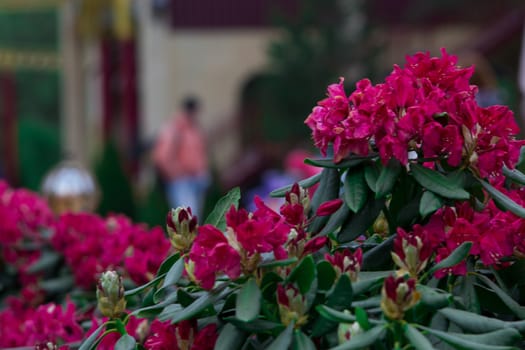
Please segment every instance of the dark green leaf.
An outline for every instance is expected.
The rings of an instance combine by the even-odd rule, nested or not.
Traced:
[[[370,329],[371,327],[366,311],[363,308],[359,307],[355,307],[354,311],[355,313],[356,320],[362,329],[366,331]]]
[[[303,188],[308,188],[314,185],[320,181],[321,177],[321,172],[319,173],[314,175],[306,179],[299,181],[298,184]],[[271,197],[284,197],[286,193],[286,192],[290,191],[293,186],[293,184],[285,186],[284,186],[275,190],[273,190],[270,194]]]
[[[467,275],[461,277],[461,281],[460,288],[459,288],[464,305],[467,310],[473,312],[477,314],[481,314],[481,310],[478,296],[476,290],[474,286],[475,280],[475,276],[467,273]]]
[[[448,268],[452,267],[456,265],[462,261],[467,257],[472,246],[472,242],[464,242],[453,251],[449,256],[432,267],[429,271],[430,274],[433,274],[434,272],[444,268]]]
[[[487,345],[515,345],[521,338],[520,332],[513,328],[505,328],[482,334],[473,334],[453,333],[449,333],[457,337],[465,339],[470,341]]]
[[[296,262],[297,262],[297,257],[293,257],[291,258],[280,260],[275,260],[264,262],[258,265],[259,268],[269,268],[287,266]]]
[[[433,350],[434,348],[428,339],[420,332],[409,324],[405,324],[404,330],[405,330],[404,334],[416,350]]]
[[[283,350],[288,349],[292,341],[293,330],[294,328],[294,324],[292,321],[287,327],[284,331],[280,333],[278,337],[265,349],[267,350]]]
[[[84,342],[83,341],[79,349],[80,350],[88,350],[92,349],[96,342],[99,336],[105,328],[106,327],[106,323],[102,323]]]
[[[303,295],[307,293],[310,289],[314,280],[316,279],[316,266],[313,258],[310,254],[307,257],[303,258],[299,264],[293,269],[288,278],[288,282],[296,282],[298,286],[299,290]]]
[[[370,189],[375,193],[376,192],[378,177],[379,179],[379,172],[378,168],[375,163],[371,163],[373,164],[367,164],[364,168],[364,177],[367,184]]]
[[[493,345],[489,345],[476,342],[459,337],[450,333],[444,332],[421,326],[418,326],[418,328],[422,329],[438,338],[455,347],[458,349],[486,350],[517,350],[518,348],[506,346]]]
[[[367,200],[368,194],[368,189],[365,181],[363,168],[352,168],[347,171],[344,181],[344,199],[349,209],[355,213],[362,209],[365,204]]]
[[[439,309],[448,306],[451,302],[453,298],[451,294],[443,292],[439,290],[423,285],[418,285],[417,289],[421,294],[421,302],[426,305],[435,309]]]
[[[155,292],[154,299],[156,301],[158,301],[158,298],[162,291],[166,290],[166,288],[170,287],[177,283],[182,276],[184,269],[184,259],[180,259],[174,263],[166,275],[162,286],[159,290]]]
[[[392,235],[386,240],[381,243],[377,246],[371,249],[363,254],[363,262],[362,266],[363,270],[375,270],[384,269],[386,265],[389,265],[392,261],[390,252],[392,251],[393,243],[396,235]]]
[[[349,309],[352,304],[352,299],[353,295],[352,284],[349,278],[346,274],[342,274],[339,278],[332,292],[328,294],[327,299],[326,306],[334,308],[338,310]]]
[[[444,199],[433,192],[429,191],[425,191],[422,196],[420,201],[419,210],[420,216],[425,217],[433,213],[444,205]]]
[[[525,176],[522,172],[517,169],[509,169],[505,164],[502,169],[503,174],[514,182],[521,185],[525,185]]]
[[[332,286],[334,282],[336,275],[335,271],[332,265],[328,261],[322,260],[317,265],[318,286],[319,290],[329,290]]]
[[[459,185],[438,172],[418,164],[412,163],[410,167],[412,175],[419,184],[425,188],[443,197],[452,199],[465,200],[470,199],[470,194],[462,188]]]
[[[338,198],[340,186],[340,177],[338,169],[326,168],[322,171],[322,175],[319,186],[313,196],[311,203],[312,212],[315,213],[321,204],[333,199]],[[328,215],[320,217],[315,217],[309,227],[309,231],[315,233],[319,232],[329,219]]]
[[[357,319],[356,316],[339,311],[324,305],[318,305],[316,308],[320,315],[328,320],[333,321],[339,323],[352,323],[358,320]],[[372,324],[376,325],[380,324],[384,324],[384,321],[381,321],[369,319],[368,321]]]
[[[316,350],[316,346],[315,345],[310,338],[301,331],[297,329],[294,333],[294,337],[292,347],[293,350]]]
[[[225,318],[225,320],[236,326],[238,328],[244,331],[251,333],[269,332],[272,331],[277,330],[280,328],[284,329],[285,327],[280,323],[273,322],[262,319],[257,319],[253,321],[249,322],[244,322],[232,317],[228,317],[230,318]]]
[[[52,293],[61,293],[66,292],[72,289],[74,285],[74,281],[72,276],[64,276],[38,282],[40,287],[47,292]]]
[[[246,338],[247,334],[241,330],[240,330],[233,325],[228,322],[222,329],[215,343],[214,350],[233,350],[240,349]]]
[[[33,263],[27,268],[26,272],[31,274],[43,271],[48,271],[52,269],[57,265],[61,258],[61,256],[57,253],[48,251],[44,251],[41,255],[39,259]]]
[[[386,328],[381,325],[375,327],[371,329],[366,332],[353,336],[350,340],[338,346],[331,349],[332,350],[356,350],[365,348],[373,344],[374,342],[382,340],[386,333]]]
[[[476,274],[477,278],[481,280],[485,284],[493,290],[494,292],[501,300],[515,315],[521,319],[525,319],[525,307],[523,307],[518,303],[498,286],[488,278],[480,274]]]
[[[167,296],[165,300],[157,304],[149,305],[133,311],[131,315],[137,316],[143,318],[155,316],[159,314],[164,308],[174,303],[177,299],[177,292],[173,292]]]
[[[506,326],[506,322],[495,318],[491,318],[474,313],[466,311],[450,308],[444,308],[438,311],[445,316],[445,317],[459,326],[466,332],[479,333],[484,333],[493,331],[507,327]]]
[[[383,198],[392,192],[395,183],[401,171],[402,167],[398,160],[394,159],[391,159],[386,166],[383,166],[376,184],[376,198]]]
[[[318,235],[326,235],[334,232],[346,221],[350,214],[350,210],[346,205],[342,205],[335,213],[330,216],[326,224],[323,228]]]
[[[124,295],[127,296],[131,296],[141,292],[149,287],[150,287],[159,283],[159,281],[163,279],[164,278],[166,274],[165,273],[160,275],[159,275],[147,283],[143,285],[138,287],[131,290],[126,291]]]
[[[193,302],[188,306],[176,313],[171,318],[172,325],[183,320],[186,320],[191,318],[211,305],[225,297],[231,290],[226,289],[221,291],[215,291],[207,292],[201,296]],[[161,317],[162,313],[158,318],[162,321],[169,319],[166,317]],[[217,289],[221,289],[220,287]]]
[[[384,199],[375,199],[371,198],[364,207],[364,208],[344,223],[337,237],[338,243],[345,243],[353,240],[363,234],[365,234],[369,227],[372,226],[381,211],[384,207]]]
[[[254,278],[250,278],[242,287],[237,296],[236,303],[236,318],[241,321],[248,322],[253,320],[257,318],[260,309],[261,293],[257,284]]]
[[[241,197],[240,190],[237,186],[231,190],[217,202],[214,208],[210,214],[209,214],[204,223],[206,224],[210,224],[218,228],[219,230],[224,231],[226,228],[225,215],[232,205],[233,205],[237,208]]]
[[[483,187],[491,196],[498,205],[505,209],[510,211],[520,217],[525,219],[525,209],[514,201],[484,180],[480,180],[480,182]]]
[[[333,159],[305,159],[305,164],[311,165],[324,168],[333,168],[342,169],[351,168],[359,165],[368,160],[373,158],[378,155],[370,155],[368,156],[352,156],[351,158],[345,159],[338,163],[334,163]]]
[[[136,339],[128,334],[123,334],[116,343],[114,349],[117,350],[130,350],[135,349],[136,343]]]
[[[159,276],[168,272],[176,261],[178,261],[180,257],[180,253],[175,253],[164,260],[158,270],[156,276]]]

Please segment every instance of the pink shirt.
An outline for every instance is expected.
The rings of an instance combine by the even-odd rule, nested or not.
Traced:
[[[165,178],[169,180],[184,176],[194,176],[204,174],[208,171],[208,160],[204,135],[200,130],[196,124],[191,121],[187,115],[181,114],[171,120],[161,132],[153,150],[153,160]]]

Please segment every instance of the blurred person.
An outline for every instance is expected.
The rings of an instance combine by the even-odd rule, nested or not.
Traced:
[[[182,101],[181,111],[173,116],[162,128],[153,147],[153,161],[163,181],[167,200],[171,207],[186,206],[190,207],[194,215],[200,216],[203,206],[206,193],[210,180],[208,158],[204,134],[201,129],[198,122],[199,102],[195,97],[188,97]]]

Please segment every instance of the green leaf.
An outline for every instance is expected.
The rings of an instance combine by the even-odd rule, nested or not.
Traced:
[[[475,276],[471,274],[467,273],[466,275],[461,277],[461,281],[459,287],[460,295],[462,299],[463,304],[467,311],[473,312],[477,314],[481,314],[480,302],[475,287]],[[468,271],[473,271],[470,267]],[[469,262],[466,263],[470,264]]]
[[[273,322],[262,319],[257,319],[253,321],[249,322],[244,322],[237,319],[233,317],[229,317],[224,319],[229,322],[241,330],[250,333],[270,332],[276,330],[285,328],[281,323]]]
[[[44,251],[41,255],[39,259],[33,263],[27,268],[26,272],[32,274],[43,271],[48,271],[54,268],[58,263],[61,259],[61,256],[57,253],[48,251]]]
[[[521,338],[520,332],[513,328],[505,328],[482,334],[472,334],[454,333],[450,333],[457,337],[465,339],[470,341],[487,345],[515,345]]]
[[[311,287],[313,282],[316,278],[316,266],[313,258],[310,254],[307,257],[303,258],[299,264],[293,269],[288,278],[288,282],[296,282],[298,286],[300,292],[304,295],[309,291]]]
[[[221,285],[223,286],[216,288],[219,290],[215,291],[207,292],[198,298],[189,305],[180,311],[171,313],[169,318],[164,312],[159,315],[158,318],[161,322],[171,318],[171,323],[174,324],[183,320],[186,320],[191,318],[215,303],[217,301],[225,297],[231,291],[228,289],[223,289],[226,285]]]
[[[304,163],[306,164],[324,168],[328,168],[345,169],[354,167],[359,165],[368,160],[378,156],[376,154],[372,154],[367,156],[353,156],[347,159],[345,159],[338,163],[336,163],[331,159],[305,159]]]
[[[486,350],[517,350],[518,348],[508,346],[490,345],[485,344],[476,342],[448,333],[444,332],[418,325],[418,328],[422,329],[440,339],[453,346],[458,349]]]
[[[356,320],[362,329],[366,331],[370,329],[371,327],[368,317],[368,315],[364,309],[360,307],[355,307],[354,311],[356,319]]]
[[[411,174],[418,183],[425,188],[443,197],[452,199],[465,200],[470,199],[470,194],[462,188],[458,186],[459,185],[438,172],[412,162],[410,166]]]
[[[204,223],[206,224],[210,224],[218,228],[219,230],[223,231],[226,229],[225,214],[233,204],[237,209],[241,195],[240,190],[237,186],[231,190],[217,202],[214,208],[210,214],[209,214]]]
[[[387,195],[391,193],[395,183],[401,171],[402,167],[399,161],[395,159],[391,159],[386,166],[383,166],[376,184],[376,198],[383,198]]]
[[[293,350],[316,350],[316,346],[315,345],[310,338],[301,331],[299,330],[294,331],[294,335],[292,347]]]
[[[381,325],[375,327],[371,329],[366,332],[353,336],[350,340],[338,346],[330,349],[333,350],[353,350],[362,349],[367,347],[373,344],[374,342],[382,340],[386,333],[386,328]]]
[[[415,328],[408,324],[405,324],[404,330],[405,332],[404,333],[406,337],[416,350],[433,350],[434,348],[428,339],[420,332]]]
[[[159,276],[168,272],[176,261],[178,261],[180,257],[180,253],[175,253],[164,260],[160,266],[158,270],[156,275]]]
[[[342,274],[339,278],[332,292],[328,294],[326,305],[339,310],[347,309],[351,308],[353,295],[352,284],[349,278],[346,274]]]
[[[274,260],[261,263],[257,266],[260,268],[269,268],[287,266],[297,262],[298,259],[295,257],[290,258],[281,260]]]
[[[80,350],[88,350],[92,349],[95,344],[96,343],[99,336],[105,328],[106,327],[106,323],[102,323],[84,342],[83,341],[79,349]]]
[[[65,276],[59,277],[39,282],[39,287],[47,292],[52,293],[61,293],[66,292],[70,290],[74,287],[74,281],[72,276],[69,275]]]
[[[370,198],[366,205],[357,213],[344,223],[337,237],[338,243],[345,243],[353,240],[363,234],[365,234],[369,227],[372,226],[379,215],[385,204],[383,199],[378,199]]]
[[[313,196],[311,203],[312,212],[315,213],[321,204],[333,199],[338,198],[340,186],[340,177],[338,169],[326,168],[322,171],[322,175],[319,186]],[[319,232],[329,219],[326,215],[322,217],[315,217],[313,221],[309,226],[309,231],[313,233]]]
[[[284,331],[280,333],[278,337],[265,349],[268,350],[283,350],[288,349],[292,341],[292,338],[294,326],[294,322],[291,322]]]
[[[321,172],[319,173],[314,175],[306,179],[299,181],[298,184],[303,188],[307,188],[311,187],[320,181],[321,177]],[[286,192],[290,191],[293,186],[293,184],[289,184],[291,185],[284,186],[280,188],[273,190],[270,194],[271,197],[284,197],[286,193]]]
[[[375,270],[384,269],[385,265],[390,264],[392,260],[390,252],[392,251],[395,235],[393,235],[375,247],[369,250],[363,254],[363,259],[362,270]]]
[[[322,260],[316,265],[318,280],[318,290],[329,290],[332,286],[335,280],[336,273],[332,265],[328,261]]]
[[[498,205],[503,208],[510,211],[520,217],[525,219],[525,209],[514,201],[484,180],[479,180],[482,186],[491,196]]]
[[[447,318],[447,319],[461,327],[464,331],[468,332],[477,333],[484,333],[493,331],[504,328],[507,326],[506,322],[499,319],[484,316],[474,313],[462,310],[450,308],[444,308],[438,311]]]
[[[131,296],[137,294],[150,287],[159,283],[159,281],[163,279],[166,275],[164,272],[163,274],[159,275],[147,283],[131,290],[125,291],[124,295],[127,296]]]
[[[379,171],[377,166],[373,163],[369,164],[367,164],[364,168],[364,177],[367,184],[370,189],[375,193],[376,192],[378,177],[379,179]]]
[[[481,280],[485,284],[492,289],[501,300],[515,315],[521,319],[525,319],[525,307],[523,307],[518,303],[498,286],[493,282],[485,276],[480,274],[476,274],[477,278]]]
[[[446,258],[435,265],[429,270],[428,274],[433,274],[434,272],[444,268],[448,268],[452,267],[456,265],[462,261],[467,257],[472,246],[472,242],[464,242],[459,246]]]
[[[116,343],[114,347],[115,350],[130,350],[135,349],[136,343],[136,339],[128,334],[123,334]]]
[[[354,168],[348,170],[345,177],[343,186],[344,190],[344,199],[348,207],[352,212],[356,213],[363,208],[367,200],[368,195],[368,191],[365,180],[364,176],[364,172],[363,168]]]
[[[342,205],[335,213],[330,216],[326,224],[323,228],[317,235],[326,235],[337,231],[338,228],[343,225],[348,218],[350,214],[350,210],[346,205]]]
[[[254,278],[250,278],[242,287],[237,296],[236,303],[236,318],[242,321],[247,322],[251,321],[257,318],[260,308],[261,297],[261,293],[257,284]]]
[[[525,185],[525,176],[522,172],[517,169],[509,169],[505,164],[502,169],[503,174],[509,179],[516,183],[521,185]]]
[[[321,316],[328,320],[333,321],[339,323],[352,323],[358,320],[356,315],[347,314],[341,311],[338,311],[325,305],[317,305],[316,310]],[[384,324],[384,321],[375,320],[371,319],[368,319],[368,322],[374,325]]]
[[[452,301],[453,297],[451,294],[443,292],[439,290],[423,285],[418,285],[417,289],[421,294],[421,302],[427,306],[431,307],[435,309],[440,309],[449,305]]]
[[[214,350],[233,350],[240,349],[246,338],[247,334],[233,325],[228,322],[222,329],[215,343]]]
[[[433,192],[429,191],[425,191],[422,196],[420,201],[419,208],[419,212],[422,217],[426,217],[426,216],[431,214],[442,207],[444,203],[444,199]]]
[[[183,274],[184,268],[184,259],[180,259],[174,263],[169,270],[164,279],[163,285],[160,289],[156,291],[154,296],[154,300],[157,301],[160,294],[167,288],[172,286],[179,281]]]
[[[177,299],[177,292],[175,291],[167,296],[166,299],[161,302],[160,303],[146,306],[133,311],[131,314],[138,317],[145,318],[155,316],[159,314],[164,308],[174,303]]]

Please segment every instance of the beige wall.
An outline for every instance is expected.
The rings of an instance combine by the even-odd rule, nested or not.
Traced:
[[[270,40],[277,34],[268,30],[220,30],[172,31],[164,24],[151,21],[146,8],[140,10],[141,20],[141,30],[139,34],[140,48],[140,88],[142,126],[141,131],[142,139],[152,139],[163,123],[177,108],[179,103],[188,93],[195,94],[201,99],[203,106],[201,122],[208,133],[214,133],[227,123],[232,122],[239,104],[239,96],[242,85],[248,78],[262,69],[266,63],[266,50]],[[233,161],[237,151],[238,134],[234,130],[219,139],[217,143],[211,145],[212,159],[221,170]]]

